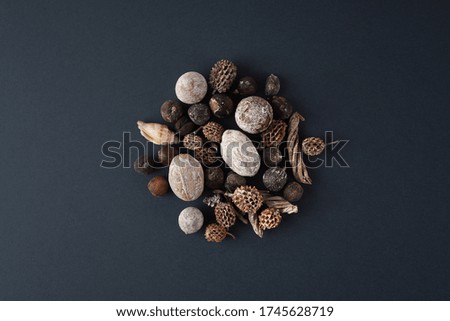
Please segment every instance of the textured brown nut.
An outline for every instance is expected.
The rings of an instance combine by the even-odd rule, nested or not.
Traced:
[[[225,59],[223,59],[216,62],[212,68],[210,74],[210,82],[211,86],[215,92],[222,93],[226,92],[230,88],[236,77],[237,73],[237,69],[236,65],[232,62]]]
[[[246,185],[246,179],[243,177],[233,172],[230,172],[227,176],[225,184],[225,188],[230,192],[234,192],[236,188]]]
[[[280,163],[283,157],[278,147],[268,147],[270,148],[265,148],[263,151],[263,160],[264,164],[268,167],[271,167],[275,166],[279,163]]]
[[[158,161],[162,164],[166,166],[168,166],[172,160],[174,156],[178,155],[178,151],[174,146],[170,145],[162,145],[160,149],[157,154],[158,156]]]
[[[272,105],[275,117],[275,118],[282,119],[284,120],[289,118],[292,114],[293,112],[293,108],[291,104],[289,103],[285,97],[278,96],[274,96],[271,101],[271,105]]]
[[[224,174],[223,170],[219,167],[212,167],[210,168],[206,168],[205,173],[205,183],[206,187],[207,187],[214,190],[214,189],[218,189],[222,187],[224,183]]]
[[[217,223],[225,227],[226,228],[228,228],[234,225],[236,221],[236,216],[237,216],[235,208],[231,205],[232,204],[220,202],[215,206],[214,211]]]
[[[266,81],[265,88],[265,95],[268,96],[272,96],[277,95],[280,89],[280,83],[279,79],[276,75],[272,74],[270,75],[269,75]]]
[[[190,106],[188,110],[188,115],[192,122],[196,125],[201,126],[207,123],[210,118],[210,109],[207,105],[203,104],[195,104],[191,106]]]
[[[283,197],[289,202],[296,202],[300,200],[303,194],[303,188],[298,182],[292,181],[286,185],[283,191]]]
[[[271,229],[278,227],[281,222],[282,217],[280,212],[279,209],[272,208],[268,208],[261,212],[261,213],[258,218],[259,222],[259,225],[262,230]]]
[[[202,75],[197,72],[190,71],[180,76],[176,83],[175,88],[176,95],[178,99],[182,102],[186,104],[195,104],[200,102],[205,96],[207,92],[207,84],[206,80]]]
[[[177,197],[185,201],[192,201],[198,198],[202,194],[204,186],[204,174],[203,169],[199,162],[195,158],[188,154],[181,154],[174,157],[169,167],[169,183],[172,190]]]
[[[211,121],[204,126],[203,126],[202,130],[203,134],[207,140],[219,143],[221,142],[222,137],[224,130],[225,130],[223,126],[215,122]]]
[[[248,77],[248,76],[240,79],[237,86],[237,90],[236,90],[238,94],[246,96],[255,94],[257,90],[257,85],[255,79],[252,77]]]
[[[233,112],[234,109],[233,102],[230,97],[224,94],[216,94],[211,97],[211,98],[209,102],[209,105],[212,112],[217,118],[223,118],[229,115]]]
[[[218,224],[212,223],[214,224],[210,224],[206,227],[205,234],[205,239],[209,242],[215,242],[219,243],[223,241],[226,238],[227,234],[227,229],[224,227]]]
[[[321,138],[315,137],[308,137],[303,140],[302,145],[302,149],[305,154],[309,156],[317,156],[322,153],[325,148],[326,144],[325,143]]]
[[[155,163],[152,157],[148,155],[143,155],[136,159],[133,165],[134,169],[137,173],[147,175],[154,171],[155,169]]]
[[[194,131],[195,129],[195,125],[187,116],[183,116],[175,123],[175,127],[177,131],[177,133],[181,135],[182,136],[184,136]]]
[[[231,197],[233,202],[239,210],[240,210],[244,213],[256,213],[263,204],[263,197],[260,191],[253,186],[239,186],[233,193]]]
[[[244,131],[251,134],[257,134],[262,132],[268,128],[272,121],[273,117],[273,113],[271,105],[264,99],[260,97],[256,96],[251,96],[241,100],[238,105],[236,109],[235,118],[237,125]]]
[[[210,144],[205,144],[205,146],[194,151],[194,157],[202,164],[206,166],[209,166],[213,164],[217,161],[218,157],[217,153],[218,151],[218,147],[214,144],[216,143],[208,143]]]
[[[199,148],[202,148],[203,144],[203,138],[193,133],[190,133],[183,138],[183,144],[186,148],[191,150],[195,150]]]
[[[168,182],[166,178],[162,176],[156,176],[150,180],[148,184],[148,188],[150,192],[153,196],[161,196],[165,195],[168,191],[169,190],[169,186]]]
[[[183,108],[182,104],[177,101],[170,100],[166,100],[161,106],[160,109],[161,115],[165,122],[174,123],[183,116]]]
[[[288,126],[283,120],[273,120],[269,127],[262,133],[262,144],[266,147],[277,146],[281,144],[286,134],[286,130]]]
[[[287,181],[287,174],[285,170],[285,169],[278,167],[273,167],[275,168],[270,168],[266,170],[263,176],[263,182],[266,188],[270,191],[275,192],[279,191],[283,188]]]

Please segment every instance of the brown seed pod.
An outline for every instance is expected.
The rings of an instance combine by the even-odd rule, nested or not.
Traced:
[[[161,106],[160,109],[161,115],[165,122],[174,123],[183,116],[183,108],[182,104],[177,101],[170,100],[166,100]]]
[[[271,101],[271,105],[272,105],[275,117],[275,118],[282,119],[284,120],[289,118],[293,112],[293,108],[291,104],[289,103],[285,97],[278,96],[274,96]]]
[[[321,138],[315,137],[308,137],[303,140],[302,145],[302,149],[305,154],[309,156],[316,156],[322,153],[325,148],[326,144],[325,143]]]
[[[214,144],[209,144],[209,145],[195,150],[194,153],[194,157],[201,163],[206,166],[209,166],[213,164],[217,161],[218,157],[217,153],[218,151],[218,147]]]
[[[191,134],[187,134],[183,139],[183,144],[186,148],[191,150],[195,150],[202,147],[203,145],[203,138],[193,133],[189,133]]]
[[[265,148],[263,151],[263,159],[264,163],[267,167],[271,167],[275,166],[279,163],[280,163],[283,157],[278,147],[268,147],[270,148]]]
[[[229,172],[231,173],[228,173],[225,184],[225,187],[228,192],[234,192],[236,188],[246,185],[246,179],[243,177],[234,172]]]
[[[232,236],[234,239],[234,236],[228,232],[226,228],[216,223],[212,223],[207,226],[205,232],[205,239],[209,242],[215,242],[219,243],[223,241],[226,237],[228,235]]]
[[[166,166],[170,165],[170,163],[174,157],[178,154],[178,149],[171,145],[162,145],[160,149],[157,154],[158,158],[158,161],[162,164]]]
[[[183,116],[175,123],[175,127],[178,133],[182,136],[184,136],[194,131],[195,129],[195,125],[187,116]]]
[[[223,186],[224,182],[224,174],[223,170],[219,167],[210,167],[205,169],[205,185],[212,190],[221,188]]]
[[[202,128],[203,134],[207,140],[219,143],[221,142],[222,136],[224,131],[224,127],[216,122],[210,121]]]
[[[169,188],[169,184],[166,178],[162,176],[156,176],[150,180],[148,184],[148,188],[152,195],[155,196],[162,196],[166,194],[168,192]]]
[[[281,222],[282,217],[279,210],[274,208],[268,208],[264,210],[263,210],[259,216],[258,219],[259,221],[259,225],[262,230],[271,229],[278,227]]]
[[[268,96],[272,96],[277,95],[280,89],[280,83],[279,79],[276,75],[272,74],[270,75],[269,75],[266,81],[265,88],[265,95]]]
[[[286,185],[283,191],[283,197],[289,202],[296,202],[300,200],[303,194],[303,188],[298,182],[292,181]]]
[[[270,191],[275,192],[279,191],[283,188],[287,181],[287,174],[285,170],[285,169],[278,167],[274,167],[266,170],[263,176],[263,182],[266,188]]]
[[[237,66],[232,62],[226,59],[222,59],[215,63],[211,70],[210,75],[210,84],[215,92],[223,93],[229,90],[236,77],[237,73]]]
[[[192,122],[196,125],[200,126],[206,124],[206,123],[210,118],[210,109],[207,105],[200,103],[190,106],[188,110],[188,115]]]
[[[236,211],[232,205],[228,203],[220,202],[215,206],[214,211],[216,219],[218,223],[219,224],[226,228],[228,228],[234,225],[236,221]]]
[[[257,89],[257,85],[255,79],[252,77],[248,77],[248,76],[240,79],[238,83],[237,88],[237,89],[233,92],[244,96],[256,94]]]
[[[261,206],[263,202],[263,198],[261,194],[256,187],[252,186],[239,186],[234,192],[231,196],[233,202],[237,207],[240,210],[245,213],[256,213]]]
[[[224,94],[216,94],[211,97],[211,98],[209,102],[209,105],[212,112],[217,118],[224,118],[229,115],[234,111],[234,107],[233,102],[230,97]]]
[[[286,134],[287,124],[282,120],[273,120],[269,127],[262,133],[262,144],[266,147],[278,146],[283,140]]]
[[[134,165],[134,169],[137,173],[147,175],[154,171],[156,167],[155,168],[155,163],[152,157],[148,155],[143,155],[136,159],[135,161],[133,165]]]

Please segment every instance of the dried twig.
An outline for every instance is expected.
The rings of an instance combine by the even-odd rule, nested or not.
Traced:
[[[289,161],[292,167],[294,178],[301,183],[308,184],[312,184],[312,181],[308,174],[306,166],[303,160],[303,155],[299,146],[300,144],[299,133],[299,125],[300,121],[304,121],[304,117],[297,112],[295,112],[291,117],[289,122],[288,135],[287,150],[288,148]]]
[[[280,196],[272,195],[266,191],[261,191],[264,200],[263,200],[266,205],[271,208],[276,208],[280,210],[283,213],[291,214],[298,213],[298,209],[297,205],[295,205],[289,202],[282,197]]]

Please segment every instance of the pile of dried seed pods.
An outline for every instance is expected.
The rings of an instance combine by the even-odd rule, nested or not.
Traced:
[[[257,87],[255,79],[248,76],[237,79],[237,66],[229,60],[223,59],[214,64],[209,74],[209,84],[201,73],[190,71],[180,76],[175,85],[175,93],[178,100],[167,100],[160,107],[161,116],[168,124],[137,122],[140,132],[145,139],[161,147],[156,156],[144,154],[134,162],[134,169],[141,174],[150,174],[161,167],[168,166],[168,176],[154,176],[147,185],[153,196],[163,196],[171,189],[178,198],[187,202],[197,200],[204,192],[204,187],[210,189],[210,194],[202,201],[212,208],[211,213],[215,218],[215,223],[207,224],[204,235],[208,242],[221,242],[229,235],[234,237],[229,231],[239,221],[251,225],[255,233],[262,238],[264,231],[278,227],[282,220],[282,214],[298,213],[297,203],[304,193],[301,184],[312,184],[302,155],[316,156],[322,153],[327,144],[320,138],[314,136],[300,140],[299,125],[304,119],[292,106],[286,98],[278,95],[280,88],[279,78],[272,74],[267,77],[264,89],[264,97],[257,96]],[[195,233],[202,229],[205,220],[203,212],[195,207],[187,207],[179,214],[178,221],[181,230],[187,234]],[[247,183],[247,178],[256,176],[258,172],[262,174],[263,191]],[[232,116],[240,130],[226,129],[220,120]]]

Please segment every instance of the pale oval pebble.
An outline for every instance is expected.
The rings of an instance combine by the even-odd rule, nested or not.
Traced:
[[[180,154],[173,158],[169,167],[168,181],[172,190],[177,197],[185,201],[192,201],[198,198],[202,194],[204,187],[204,174],[202,166],[195,158],[188,154]]]
[[[242,176],[250,177],[256,175],[260,167],[261,160],[257,150],[250,139],[243,133],[237,130],[227,130],[222,134],[221,151],[222,157],[226,164],[236,173]]]

